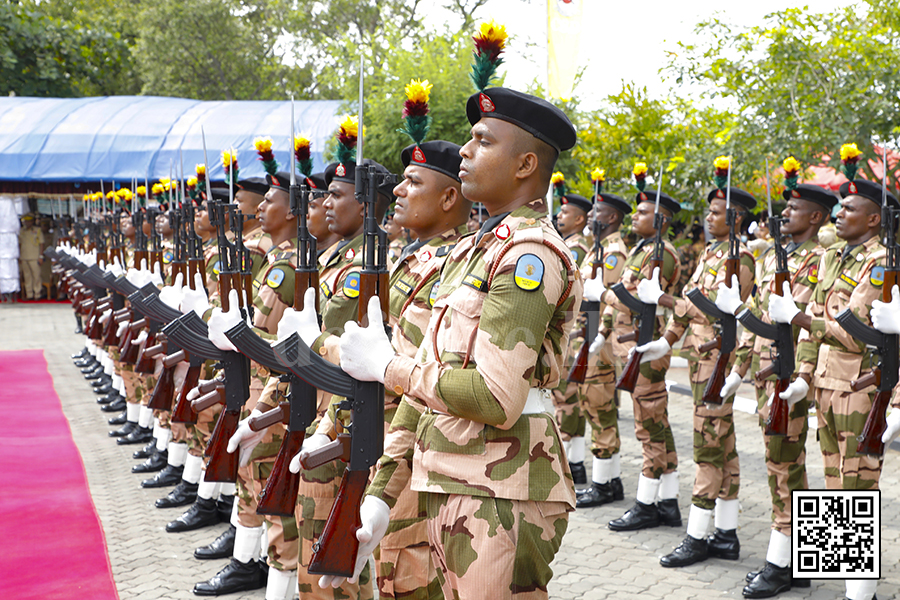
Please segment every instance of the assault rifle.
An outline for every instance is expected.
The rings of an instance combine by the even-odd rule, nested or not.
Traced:
[[[657,305],[643,302],[628,292],[623,283],[619,282],[612,286],[612,290],[620,301],[636,316],[638,321],[637,340],[637,347],[652,342],[656,325]],[[662,268],[664,260],[664,242],[662,236],[663,229],[668,219],[660,210],[660,200],[663,171],[661,162],[659,172],[659,179],[655,205],[654,220],[654,227],[656,231],[654,243],[654,250],[648,265],[652,277],[654,269],[659,269],[659,277],[662,278]],[[631,354],[616,384],[616,389],[632,393],[635,389],[640,371],[641,358],[643,354],[635,349]]]
[[[882,437],[886,429],[886,413],[894,389],[900,379],[900,336],[893,334],[885,334],[863,323],[852,312],[850,308],[845,308],[836,318],[841,327],[854,337],[874,349],[880,360],[869,373],[851,383],[851,388],[855,393],[875,384],[877,391],[861,434],[857,439],[857,453],[882,457],[885,449]],[[886,177],[887,159],[885,146],[883,158],[882,199],[882,243],[887,251],[881,301],[888,303],[892,300],[892,288],[898,284],[898,272],[900,268],[900,247],[896,239],[898,210],[891,208],[888,202]]]
[[[765,435],[776,436],[787,436],[789,417],[789,406],[787,401],[781,398],[781,394],[790,384],[795,367],[793,326],[788,323],[767,324],[757,317],[746,307],[736,318],[752,333],[763,338],[773,340],[776,353],[771,365],[755,374],[756,382],[762,382],[773,374],[777,376],[773,398],[765,428]],[[782,296],[784,283],[790,280],[787,251],[783,244],[781,233],[782,218],[774,215],[772,211],[771,197],[768,182],[768,161],[766,167],[767,180],[768,220],[769,230],[773,238],[775,255],[774,294]]]
[[[713,372],[707,382],[702,397],[702,403],[714,405],[722,405],[724,401],[720,394],[726,377],[729,363],[737,343],[737,320],[735,316],[722,311],[698,289],[694,288],[686,294],[690,301],[700,310],[717,321],[718,334],[714,340],[700,347],[700,352],[707,352],[718,347],[719,352]],[[730,196],[731,165],[729,161],[726,189],[726,222],[729,227],[728,251],[725,263],[725,283],[730,286],[734,275],[738,274],[740,263],[740,253],[739,240],[736,229],[736,210],[731,207]]]

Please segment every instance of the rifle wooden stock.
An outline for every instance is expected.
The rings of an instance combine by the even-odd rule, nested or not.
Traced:
[[[239,452],[227,453],[227,444],[238,428],[240,417],[240,411],[222,410],[205,452],[209,458],[204,479],[205,481],[234,483],[237,478],[237,472],[239,464]]]
[[[107,346],[114,345],[118,346],[117,329],[118,327],[114,317],[111,316],[107,321],[104,327],[102,337],[102,344]]]
[[[636,386],[637,379],[640,373],[640,368],[642,352],[634,351],[628,360],[616,384],[616,389],[627,391],[632,394]]]
[[[257,513],[265,515],[293,516],[295,512],[300,481],[300,474],[290,473],[289,466],[292,458],[299,452],[305,437],[305,431],[287,431],[269,477],[258,501]],[[284,408],[285,414],[289,413],[289,408]]]
[[[134,371],[137,373],[146,374],[152,374],[155,369],[155,362],[152,357],[146,354],[147,350],[156,346],[157,334],[152,332],[151,332],[143,343],[143,346],[139,349],[138,357],[135,363]]]
[[[616,340],[620,343],[625,343],[629,342],[636,341],[638,336],[638,331],[632,331],[632,332],[618,336]]]
[[[771,376],[775,374],[777,367],[776,363],[772,362],[769,366],[756,372],[754,375],[754,379],[760,384]]]
[[[361,526],[359,507],[368,482],[368,471],[348,471],[344,474],[334,507],[329,516],[321,535],[313,546],[313,551],[308,570],[309,574],[318,574],[351,577],[353,573],[359,548],[359,542],[356,537],[356,532]]]
[[[178,363],[187,360],[187,355],[184,350],[180,350],[170,355],[167,355],[163,360],[163,366],[166,368],[174,367]]]
[[[224,385],[191,401],[191,408],[196,414],[217,404],[224,404],[225,400]]]
[[[851,391],[858,392],[873,385],[880,385],[880,370],[874,369],[865,375],[851,382]]]
[[[171,417],[172,422],[179,423],[189,423],[193,424],[197,422],[197,413],[193,410],[191,402],[187,400],[188,393],[197,386],[202,369],[202,365],[191,365],[186,373],[184,381],[178,393],[178,398]]]
[[[774,436],[786,436],[790,417],[790,407],[787,401],[780,397],[790,383],[789,379],[779,379],[775,382],[773,399],[769,409],[769,414],[766,422],[765,435]]]
[[[148,407],[155,410],[169,411],[172,409],[172,405],[175,389],[174,375],[175,371],[175,366],[164,368],[160,374],[153,391],[149,402]]]
[[[319,273],[316,271],[304,272],[295,270],[294,310],[301,311],[304,307],[304,297],[306,289],[313,288],[316,292],[316,307],[318,307],[319,279]]]
[[[713,350],[721,347],[722,338],[718,336],[712,340],[701,345],[697,350],[701,353],[707,353]]]
[[[143,354],[143,358],[154,358],[160,354],[164,353],[166,348],[166,342],[161,342],[150,347],[146,348]]]
[[[142,318],[133,322],[129,325],[129,329],[134,332],[148,325],[146,318]]]
[[[720,353],[715,363],[713,372],[708,380],[701,400],[706,404],[722,405],[724,400],[720,395],[726,377],[726,373],[731,356],[731,353]]]
[[[335,440],[317,449],[307,453],[305,456],[301,457],[300,463],[303,470],[311,470],[338,459],[349,463],[351,447],[351,436],[348,434],[339,434]]]
[[[358,322],[362,328],[368,326],[368,318],[367,314],[368,306],[368,299],[378,294],[381,305],[381,309],[382,315],[389,315],[388,275],[384,273],[379,274],[362,272],[360,275],[360,288],[358,308]]]
[[[857,453],[881,457],[885,450],[882,437],[887,427],[886,420],[886,412],[891,399],[892,391],[888,390],[879,390],[876,394],[870,411],[861,433],[857,438]]]
[[[259,432],[279,423],[287,424],[290,413],[290,406],[289,402],[281,402],[278,406],[250,419],[248,423],[250,429],[255,432]]]
[[[584,341],[568,373],[567,380],[574,383],[581,384],[585,383],[586,374],[588,366],[589,350],[590,345],[587,341],[588,329],[587,331],[587,323],[582,329],[581,336]]]

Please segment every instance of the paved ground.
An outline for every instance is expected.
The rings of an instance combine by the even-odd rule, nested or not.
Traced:
[[[179,509],[157,510],[152,503],[169,490],[144,490],[139,487],[141,476],[130,474],[132,447],[119,447],[108,437],[105,416],[96,407],[92,393],[68,358],[83,346],[83,337],[72,333],[74,322],[68,305],[38,305],[3,305],[0,309],[0,350],[43,348],[62,404],[83,459],[91,491],[105,532],[115,580],[122,600],[135,600],[195,598],[190,590],[196,582],[207,578],[226,564],[226,560],[201,562],[192,557],[193,548],[211,541],[226,525],[183,534],[167,534],[164,525],[179,514]],[[769,536],[769,496],[763,460],[764,450],[756,416],[738,412],[735,418],[742,472],[740,541],[743,549],[739,562],[712,560],[680,570],[662,569],[657,558],[669,552],[685,535],[684,529],[662,528],[625,534],[608,531],[606,522],[621,515],[632,504],[640,466],[640,449],[633,435],[631,401],[626,395],[621,408],[622,464],[626,501],[573,513],[563,545],[554,564],[555,577],[550,588],[551,599],[632,599],[740,597],[745,573],[762,565]],[[900,494],[899,453],[891,449],[882,478],[882,576],[878,598],[900,598],[900,519],[892,518],[892,501]],[[694,468],[691,458],[691,398],[673,393],[669,410],[682,467],[680,504],[686,522]],[[843,583],[821,580],[804,590],[796,589],[780,597],[788,598],[830,599],[843,597]],[[810,487],[824,488],[821,457],[813,434],[808,447]],[[670,378],[686,385],[686,368],[671,369]],[[264,599],[264,591],[226,597]],[[751,397],[751,388],[746,384],[738,391],[739,396]]]

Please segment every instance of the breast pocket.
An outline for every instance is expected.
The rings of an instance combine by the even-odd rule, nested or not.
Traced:
[[[465,363],[467,355],[471,359],[474,349],[475,341],[486,294],[475,290],[467,286],[463,286],[443,300],[445,305],[440,308],[436,305],[434,310],[442,311],[438,340],[439,345],[437,349],[443,361]]]

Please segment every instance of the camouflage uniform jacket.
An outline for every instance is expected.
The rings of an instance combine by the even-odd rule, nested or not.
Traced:
[[[881,298],[884,273],[885,250],[876,235],[866,242],[847,252],[846,242],[838,242],[826,250],[820,261],[816,272],[818,281],[805,312],[813,318],[810,331],[802,331],[799,338],[797,359],[800,373],[811,374],[814,387],[850,392],[850,382],[871,366],[872,360],[863,343],[850,336],[835,320],[837,314],[849,307],[859,319],[870,325],[869,313],[873,300]]]
[[[571,252],[573,260],[576,265],[581,265],[587,255],[588,256],[593,246],[593,240],[592,236],[586,236],[579,232],[570,234],[563,240]]]
[[[626,357],[634,342],[618,343],[618,336],[635,331],[635,315],[621,302],[612,290],[607,290],[604,295],[604,299],[607,303],[603,313],[601,328],[609,338],[612,331],[612,338],[607,345],[612,347],[613,356]],[[650,237],[634,247],[623,264],[621,280],[627,291],[637,297],[637,283],[652,276],[650,265],[655,249],[655,238]],[[681,274],[681,265],[673,244],[668,240],[664,240],[663,262],[660,275],[660,283],[663,290],[667,293],[673,294]],[[654,340],[665,323],[664,317],[660,316],[654,329]]]
[[[311,348],[334,364],[340,365],[339,344],[339,337],[343,332],[343,325],[350,320],[356,321],[358,316],[359,280],[359,273],[363,265],[363,255],[364,233],[350,240],[346,240],[337,245],[320,272],[319,312],[322,318],[322,333]]]
[[[523,414],[529,396],[540,396],[534,388],[553,389],[560,381],[570,331],[581,302],[583,287],[580,274],[571,260],[571,255],[546,215],[545,200],[537,199],[508,214],[489,218],[478,233],[463,238],[444,263],[438,295],[417,359],[396,355],[385,372],[385,387],[415,398],[429,407],[418,423],[411,488],[416,490],[533,501],[561,501],[574,507],[574,488],[553,416],[543,411]]]
[[[701,356],[699,350],[700,346],[716,337],[714,326],[716,320],[702,312],[685,295],[683,298],[675,298],[673,315],[668,321],[666,333],[673,332],[677,339],[686,334],[683,344],[681,355],[690,360],[697,360],[709,358],[710,354]],[[727,256],[728,240],[721,242],[712,242],[707,248],[685,290],[697,288],[712,301],[716,299],[719,284],[725,281],[725,263]],[[753,287],[755,268],[755,261],[752,255],[744,245],[740,244],[740,263],[738,275],[742,301],[746,302]],[[737,361],[745,360],[741,353],[746,354],[747,350],[738,348]]]
[[[397,239],[390,242],[388,250],[388,256],[391,261],[396,262],[400,258],[403,249],[406,245],[406,239],[402,236]]]
[[[825,251],[813,237],[791,251],[788,255],[788,266],[792,295],[799,308],[803,310],[810,301],[817,281],[817,271],[820,259]],[[775,250],[768,250],[757,263],[757,293],[749,300],[748,305],[752,312],[766,323],[771,323],[768,313],[769,296],[775,291]],[[747,350],[760,357],[760,369],[766,369],[772,362],[772,340],[754,335],[745,328],[739,341],[743,351],[739,353],[740,359],[734,366],[742,376],[746,375],[751,363],[751,356]],[[800,330],[800,327],[794,327],[795,343]],[[775,376],[770,377],[773,381]]]
[[[204,249],[204,254],[206,277],[206,285],[208,294],[211,298],[218,295],[218,276],[221,270],[221,262],[219,259],[219,250],[217,237],[213,236],[207,243]],[[234,236],[231,231],[227,231],[225,235],[229,242],[233,242]]]

